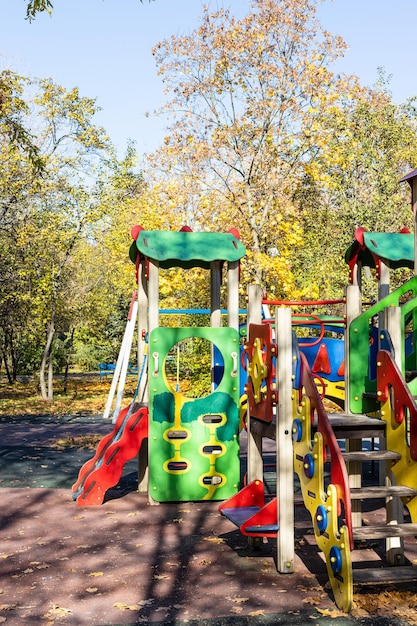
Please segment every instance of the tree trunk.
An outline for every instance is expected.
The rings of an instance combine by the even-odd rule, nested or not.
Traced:
[[[68,379],[69,368],[73,343],[75,328],[72,328],[70,338],[66,340],[67,353],[66,354],[65,366],[63,386],[63,393],[65,394],[67,393]]]
[[[48,401],[52,402],[53,400],[53,338],[52,340],[49,352],[48,375]]]
[[[51,321],[48,326],[48,332],[47,339],[40,367],[40,381],[41,395],[43,400],[48,401],[53,401],[53,390],[51,391],[48,378],[48,391],[46,386],[45,373],[47,364],[48,362],[48,373],[50,370],[52,355],[52,348],[53,340],[55,332],[53,315]]]
[[[7,354],[3,348],[2,352],[3,360],[5,367],[6,374],[7,376],[8,382],[11,386],[14,382],[8,364],[7,358]]]
[[[15,348],[15,344],[13,334],[13,329],[10,334],[9,344],[10,348],[10,353],[12,368],[12,374],[13,382],[16,382],[17,378],[18,362],[19,360],[16,354]]]

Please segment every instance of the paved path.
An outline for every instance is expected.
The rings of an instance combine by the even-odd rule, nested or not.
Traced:
[[[299,506],[296,511],[296,573],[289,575],[277,575],[274,562],[274,541],[264,544],[258,552],[250,552],[243,537],[226,519],[218,515],[216,503],[179,503],[148,506],[145,495],[136,492],[136,461],[131,461],[119,486],[109,491],[104,506],[80,508],[72,501],[70,489],[82,464],[92,455],[91,451],[56,447],[57,439],[109,432],[111,425],[102,423],[97,416],[69,416],[60,420],[52,419],[0,418],[0,519],[1,529],[0,562],[0,621],[15,626],[52,623],[73,626],[110,626],[134,624],[158,624],[168,626],[247,626],[288,624],[402,626],[413,622],[377,616],[344,616],[337,611],[327,588],[325,567],[317,551],[305,511]]]

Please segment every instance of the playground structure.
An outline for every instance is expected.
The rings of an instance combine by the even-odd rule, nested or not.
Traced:
[[[195,500],[220,500],[219,512],[233,522],[252,543],[264,537],[276,539],[277,570],[284,574],[294,571],[294,471],[298,477],[304,504],[310,515],[317,544],[325,558],[329,579],[337,606],[348,613],[352,607],[354,585],[417,580],[417,568],[405,561],[404,540],[417,534],[417,410],[414,397],[417,393],[417,276],[390,292],[390,270],[402,267],[414,268],[416,237],[409,233],[369,233],[359,228],[346,256],[351,278],[344,297],[345,322],[314,319],[310,324],[319,328],[319,341],[296,338],[297,320],[290,307],[263,299],[260,286],[248,285],[247,337],[240,357],[239,336],[238,283],[239,262],[245,251],[236,231],[225,233],[195,233],[186,228],[176,233],[147,231],[137,226],[132,232],[131,260],[136,264],[138,283],[137,303],[139,324],[138,371],[148,373],[139,377],[137,392],[131,406],[117,415],[113,432],[101,442],[93,459],[83,467],[72,491],[79,505],[102,503],[114,466],[117,483],[123,462],[139,453],[139,490],[147,492],[150,503]],[[208,327],[163,328],[159,324],[159,269],[201,267],[210,271],[211,302]],[[169,355],[178,344],[194,337],[211,343],[211,392],[203,398],[187,398],[169,381],[166,371]],[[246,484],[240,490],[239,431],[240,363],[246,364],[246,421],[248,456]],[[263,442],[266,437],[276,441],[276,496],[268,497],[265,492]],[[384,541],[385,553],[376,566],[355,568],[352,562],[352,552],[370,541]],[[363,267],[375,268],[378,282],[378,302],[363,310],[361,280]],[[363,519],[361,502],[373,500],[386,508],[386,522],[372,527]],[[227,264],[227,326],[222,325],[221,288],[223,265]],[[380,465],[373,484],[363,483],[363,467],[367,463]],[[411,185],[413,208],[417,209],[417,169],[403,179]],[[344,406],[343,412],[328,414],[323,406],[323,395]],[[275,306],[275,313],[268,321],[261,311]],[[330,332],[344,334],[344,341],[328,336]]]
[[[134,455],[139,453],[139,490],[147,491],[150,502],[202,500],[225,500],[238,490],[240,481],[239,430],[240,426],[239,407],[240,398],[239,381],[239,338],[238,281],[239,261],[246,251],[234,230],[228,233],[211,233],[193,232],[187,227],[178,232],[155,232],[136,227],[133,232],[134,241],[129,255],[136,266],[138,283],[137,302],[132,302],[131,310],[137,305],[139,322],[138,371],[143,372],[146,364],[147,375],[140,376],[131,420],[138,411],[146,411],[147,431],[141,429],[142,436],[137,439]],[[159,322],[159,271],[173,267],[190,268],[199,267],[209,271],[211,295],[208,327],[160,327]],[[211,353],[211,391],[205,397],[193,398],[181,392],[167,375],[168,356],[187,340],[200,340],[209,344]],[[82,469],[72,492],[80,505],[97,504],[102,502],[104,491],[100,476],[108,471],[105,467],[130,460],[133,449],[127,455],[118,443],[125,428],[116,411],[116,424],[112,436],[101,447],[91,465]],[[223,265],[227,265],[227,326],[223,325],[221,302]],[[127,341],[123,353],[121,373],[129,360],[131,342]],[[93,472],[93,481],[85,477]]]

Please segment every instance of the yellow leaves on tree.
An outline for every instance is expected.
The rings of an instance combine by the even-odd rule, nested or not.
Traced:
[[[176,178],[186,182],[191,194],[184,201],[188,213],[196,224],[211,224],[219,230],[226,230],[232,225],[240,230],[245,244],[252,254],[247,263],[247,278],[261,282],[266,279],[268,288],[288,295],[296,290],[296,282],[291,274],[293,257],[300,242],[300,226],[296,224],[294,194],[307,165],[315,160],[317,151],[323,143],[319,121],[330,106],[336,106],[351,87],[349,80],[336,78],[327,66],[346,50],[343,41],[322,30],[316,19],[317,2],[310,0],[252,0],[249,13],[241,19],[234,18],[228,9],[212,12],[206,7],[199,27],[187,37],[173,37],[158,44],[153,52],[171,99],[165,108],[173,117],[174,122],[164,143],[151,162],[164,170],[164,181]],[[279,247],[279,256],[269,257],[268,249]],[[286,222],[291,226],[286,230],[279,225]],[[194,202],[199,195],[205,202]]]

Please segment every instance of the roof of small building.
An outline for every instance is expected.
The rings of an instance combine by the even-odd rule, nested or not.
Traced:
[[[136,229],[134,240],[130,250],[130,259],[135,262],[138,254],[158,262],[161,268],[180,267],[186,268],[201,267],[208,269],[212,261],[226,261],[230,262],[237,261],[243,257],[246,251],[245,247],[238,237],[238,232],[234,229],[226,233],[212,232],[195,232],[188,228],[184,228],[179,231],[149,231],[142,229]]]
[[[355,233],[355,239],[349,247],[345,255],[345,259],[348,264],[360,261],[363,266],[376,267],[376,261],[380,259],[388,264],[391,268],[396,269],[403,267],[414,268],[414,238],[413,234],[406,231],[398,233],[389,233],[367,232],[363,228],[359,228]]]

